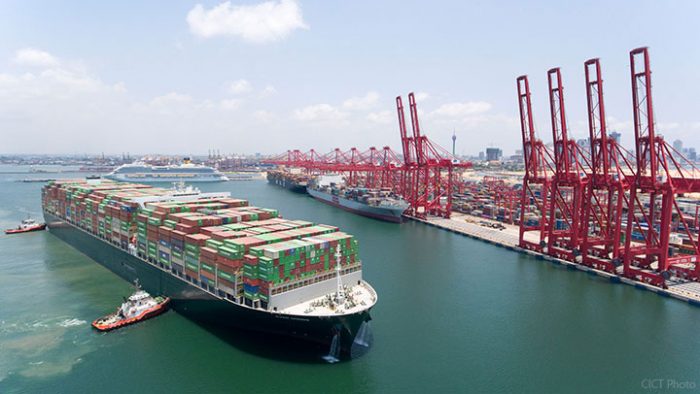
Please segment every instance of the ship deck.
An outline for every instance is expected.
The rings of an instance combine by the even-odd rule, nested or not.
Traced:
[[[377,301],[377,295],[373,288],[363,280],[361,283],[350,287],[346,287],[346,299],[344,305],[339,307],[330,301],[334,294],[330,294],[317,297],[308,301],[291,306],[280,311],[280,313],[301,316],[325,316],[353,314],[367,310],[375,305]]]

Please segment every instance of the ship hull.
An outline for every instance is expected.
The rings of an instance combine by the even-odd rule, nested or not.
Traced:
[[[314,198],[322,202],[341,209],[363,216],[394,223],[401,223],[403,220],[403,210],[385,208],[373,207],[354,201],[318,191],[311,188],[308,188],[307,192]]]
[[[267,179],[269,183],[278,186],[283,187],[293,192],[301,194],[307,194],[307,185],[304,183],[298,183],[286,178],[282,177],[272,176],[268,174]]]
[[[158,266],[128,252],[48,212],[44,212],[44,217],[51,233],[94,260],[125,280],[131,282],[138,278],[139,283],[144,290],[154,295],[162,295],[171,298],[170,308],[194,321],[209,325],[256,331],[297,338],[330,346],[335,335],[339,333],[341,355],[349,356],[352,344],[362,324],[370,320],[369,309],[354,314],[335,316],[298,316],[271,312],[239,305],[218,296]]]

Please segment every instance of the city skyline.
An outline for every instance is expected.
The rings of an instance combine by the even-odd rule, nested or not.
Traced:
[[[222,151],[273,154],[292,149],[328,151],[332,148],[400,146],[393,97],[416,91],[422,128],[433,140],[449,150],[456,130],[456,154],[474,156],[489,146],[501,148],[506,156],[521,148],[514,80],[520,74],[530,75],[538,134],[545,143],[551,141],[546,90],[546,69],[562,66],[571,137],[577,140],[587,138],[582,61],[592,57],[601,57],[610,131],[620,131],[625,148],[633,148],[628,50],[646,44],[651,50],[657,127],[670,143],[681,139],[687,148],[699,145],[700,118],[691,110],[700,106],[700,99],[693,92],[700,82],[691,67],[700,57],[694,37],[692,17],[700,7],[692,1],[663,5],[652,2],[580,5],[505,5],[444,2],[438,6],[405,2],[332,4],[285,0],[234,2],[157,2],[135,6],[120,4],[67,5],[9,1],[0,19],[0,128],[4,143],[0,153],[122,153],[204,154],[214,146]],[[615,22],[652,20],[657,20],[652,31],[648,24]],[[566,32],[576,29],[590,31],[572,38]],[[599,7],[605,7],[606,13],[600,18]],[[615,43],[605,38],[616,34]]]

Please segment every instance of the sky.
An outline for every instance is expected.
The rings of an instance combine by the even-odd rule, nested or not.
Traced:
[[[642,46],[650,47],[654,104],[658,131],[670,142],[680,138],[686,146],[700,148],[700,36],[697,20],[700,1],[619,1],[563,2],[541,1],[396,1],[260,0],[204,1],[165,0],[115,2],[5,0],[0,5],[0,153],[117,154],[123,153],[206,154],[210,148],[226,153],[281,153],[289,149],[325,151],[388,146],[401,150],[394,97],[416,92],[422,131],[439,144],[449,149],[453,132],[457,135],[457,153],[473,155],[492,145],[511,155],[521,144],[515,82],[518,75],[529,74],[537,131],[542,141],[552,141],[545,72],[552,67],[562,67],[569,132],[576,139],[588,137],[583,64],[588,58],[601,57],[609,129],[621,132],[623,144],[630,148],[633,142],[629,50]]]

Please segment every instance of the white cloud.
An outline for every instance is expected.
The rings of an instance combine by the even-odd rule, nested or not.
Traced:
[[[236,81],[232,82],[229,88],[232,93],[237,94],[244,94],[249,92],[253,89],[251,85],[248,81],[244,79],[241,79]]]
[[[175,92],[170,92],[170,93],[153,98],[150,102],[150,105],[155,106],[162,107],[169,106],[175,104],[188,104],[192,103],[193,99],[188,95]]]
[[[119,82],[115,84],[111,87],[113,88],[115,92],[121,93],[125,93],[128,91],[124,82]]]
[[[681,125],[677,122],[671,122],[667,123],[658,123],[656,126],[659,131],[672,130],[678,129]]]
[[[241,105],[243,101],[244,100],[238,99],[224,99],[226,100],[222,100],[220,104],[222,109],[227,110],[234,110],[238,109]]]
[[[445,104],[430,113],[431,116],[459,118],[467,117],[484,113],[489,111],[492,106],[490,103],[482,101],[472,101],[468,102],[458,102]]]
[[[269,122],[273,120],[274,120],[275,116],[272,112],[264,110],[259,110],[254,112],[253,113],[253,117],[257,120],[263,122]]]
[[[369,91],[365,96],[361,97],[355,97],[347,99],[343,103],[343,108],[350,110],[365,110],[369,109],[373,107],[377,104],[379,98],[379,94],[373,91]]]
[[[347,114],[328,104],[321,104],[311,105],[294,111],[294,117],[299,120],[304,121],[325,121],[340,120],[345,118]]]
[[[14,74],[0,74],[0,98],[7,98],[12,105],[18,105],[28,100],[67,100],[84,94],[110,92],[124,92],[126,88],[123,83],[110,86],[105,84],[99,79],[86,74],[75,71],[59,68],[42,70],[37,74],[32,73]]]
[[[259,96],[262,98],[273,96],[277,94],[278,93],[275,87],[271,85],[267,85],[260,93]]]
[[[395,117],[394,112],[387,110],[384,111],[368,113],[367,119],[373,122],[381,124],[390,124],[395,121],[398,123],[398,121]]]
[[[14,63],[25,66],[49,68],[47,67],[55,67],[60,64],[59,60],[48,52],[32,48],[25,48],[17,51],[13,59]]]
[[[430,98],[431,97],[429,93],[425,92],[416,92],[414,95],[417,102],[420,101],[424,101]]]
[[[222,3],[208,10],[204,8],[201,4],[197,4],[188,14],[186,19],[188,23],[190,30],[194,35],[205,38],[221,36],[238,37],[250,42],[259,43],[272,42],[282,40],[295,30],[309,28],[303,19],[301,8],[295,0],[282,0],[278,1],[268,1],[253,5],[232,5],[230,1]]]
[[[633,131],[633,122],[630,120],[621,120],[616,118],[612,116],[608,116],[606,121],[608,132],[614,132],[612,131],[623,132],[629,132]],[[587,122],[586,125],[587,128]]]

